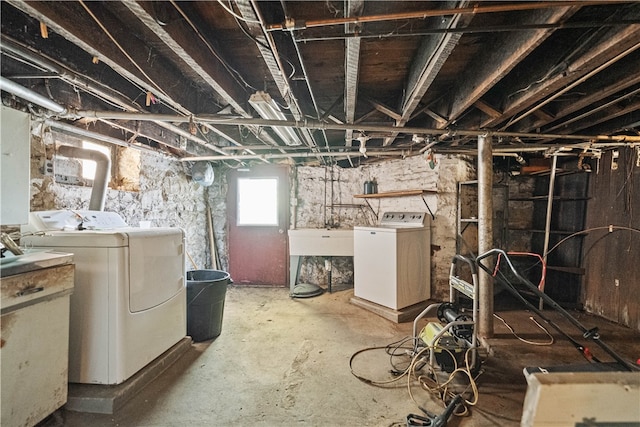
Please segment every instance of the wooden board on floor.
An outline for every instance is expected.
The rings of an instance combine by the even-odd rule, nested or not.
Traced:
[[[419,314],[429,305],[434,302],[428,301],[421,302],[399,310],[395,310],[369,301],[358,297],[354,296],[350,298],[350,302],[355,305],[368,310],[395,323],[412,322],[418,314]]]

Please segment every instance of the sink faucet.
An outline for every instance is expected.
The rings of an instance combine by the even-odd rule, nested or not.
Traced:
[[[2,232],[0,236],[0,241],[4,246],[5,248],[11,252],[16,256],[24,254],[24,253],[8,234],[4,232]]]

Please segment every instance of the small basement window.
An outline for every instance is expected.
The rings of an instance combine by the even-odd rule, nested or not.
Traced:
[[[278,200],[277,196],[278,182],[277,178],[238,178],[238,205],[237,210],[238,214],[237,223],[238,226],[278,226]]]

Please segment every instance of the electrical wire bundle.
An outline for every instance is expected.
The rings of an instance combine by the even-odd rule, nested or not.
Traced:
[[[418,402],[413,390],[417,386],[426,391],[446,408],[453,399],[458,395],[462,396],[461,402],[454,414],[458,416],[466,416],[470,414],[469,407],[476,405],[478,398],[478,389],[476,381],[483,371],[479,371],[474,377],[469,357],[473,349],[466,349],[464,360],[464,366],[459,366],[453,354],[448,349],[436,345],[422,347],[425,343],[417,337],[407,337],[385,346],[370,347],[359,350],[352,355],[349,362],[351,373],[362,382],[377,387],[386,387],[405,378],[408,392],[411,399],[422,412],[430,417],[435,416]],[[369,378],[355,372],[353,365],[355,358],[363,353],[378,350],[383,350],[389,355],[391,367],[388,372],[394,377],[384,380],[377,380]],[[449,352],[454,362],[454,368],[450,374],[429,364],[429,352],[438,350]],[[461,385],[456,381],[460,376],[469,382],[464,389],[459,392],[455,391]],[[403,363],[398,362],[398,358],[402,359]],[[467,395],[470,389],[472,394]],[[411,344],[410,348],[407,343]]]

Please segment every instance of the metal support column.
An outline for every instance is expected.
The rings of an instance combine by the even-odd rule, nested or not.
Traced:
[[[478,253],[482,255],[493,248],[493,204],[492,199],[493,177],[492,146],[492,136],[478,136]],[[478,333],[481,338],[489,338],[493,336],[493,321],[494,301],[493,278],[485,272],[479,271],[479,312]]]

